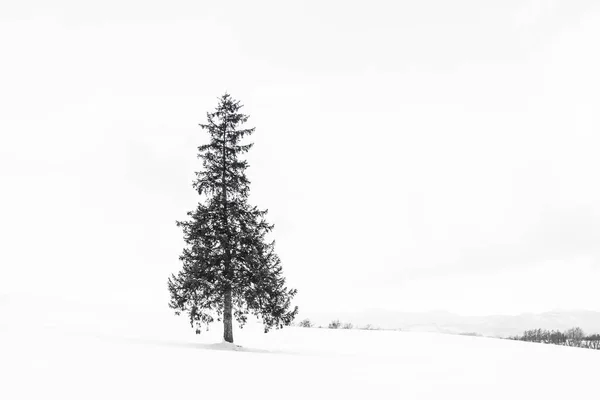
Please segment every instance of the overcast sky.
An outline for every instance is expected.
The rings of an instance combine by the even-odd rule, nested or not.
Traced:
[[[376,307],[394,310],[446,310],[466,314],[487,314],[581,308],[600,311],[600,137],[600,4],[592,0],[326,1],[92,1],[4,1],[0,6],[0,292],[34,292],[152,307],[167,307],[167,277],[178,270],[183,235],[174,223],[196,206],[197,196],[190,184],[200,166],[195,149],[208,138],[198,125],[226,90],[242,102],[256,132],[251,138],[255,146],[249,155],[252,203],[267,209],[289,284],[299,290],[296,302],[306,314],[312,310],[345,311]]]

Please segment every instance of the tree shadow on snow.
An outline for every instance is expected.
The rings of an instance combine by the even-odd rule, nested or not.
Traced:
[[[160,346],[166,347],[183,348],[207,350],[220,351],[246,352],[253,353],[276,354],[297,354],[293,352],[280,350],[269,350],[257,348],[252,348],[226,342],[208,344],[202,343],[197,343],[169,340],[135,337],[121,337],[112,335],[100,334],[94,334],[95,337],[102,339],[107,339],[112,341],[116,341],[136,344]]]

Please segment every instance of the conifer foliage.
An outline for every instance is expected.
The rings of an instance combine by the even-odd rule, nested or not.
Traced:
[[[250,205],[248,201],[250,183],[245,174],[248,163],[241,157],[253,147],[251,143],[242,143],[243,139],[253,133],[254,128],[243,128],[249,117],[240,112],[242,105],[227,93],[220,98],[216,111],[207,113],[207,123],[199,125],[210,134],[210,143],[198,147],[198,157],[202,160],[203,170],[197,173],[193,187],[201,197],[196,209],[188,213],[189,221],[178,221],[177,225],[182,228],[186,245],[180,257],[183,269],[169,278],[168,285],[171,297],[169,305],[178,315],[182,312],[189,314],[190,323],[197,333],[214,321],[223,321],[225,341],[233,343],[233,317],[242,328],[251,313],[262,319],[266,333],[271,328],[280,328],[291,323],[298,312],[297,307],[291,308],[291,301],[297,290],[286,288],[280,260],[274,249],[274,241],[269,242],[266,237],[274,227],[265,220],[266,212]]]

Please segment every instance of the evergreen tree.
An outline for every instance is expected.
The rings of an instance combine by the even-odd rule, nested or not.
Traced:
[[[183,231],[186,245],[180,258],[183,265],[179,273],[170,277],[168,283],[171,299],[169,306],[176,310],[176,314],[187,312],[192,326],[199,333],[215,320],[223,320],[225,341],[233,343],[233,317],[242,328],[250,313],[262,319],[266,333],[271,327],[280,328],[291,323],[297,313],[297,307],[291,310],[291,300],[296,293],[296,289],[288,289],[285,285],[279,258],[274,249],[274,241],[268,243],[266,236],[274,227],[265,220],[266,212],[248,204],[249,182],[245,174],[248,163],[240,157],[251,149],[252,144],[243,144],[241,140],[253,133],[254,128],[244,130],[241,126],[250,118],[240,112],[242,105],[227,93],[220,98],[216,111],[207,113],[207,123],[199,125],[210,134],[210,142],[198,148],[198,158],[202,159],[203,170],[197,173],[193,187],[201,196],[196,210],[188,213],[190,220],[176,223]]]

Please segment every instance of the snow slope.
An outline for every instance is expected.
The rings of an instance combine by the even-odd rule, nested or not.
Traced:
[[[168,309],[150,313],[116,307],[85,305],[47,299],[27,300],[0,296],[0,399],[255,399],[362,398],[447,399],[600,399],[600,351],[484,338],[410,332],[289,328],[264,335],[256,324],[235,332],[238,347],[220,343],[220,326],[199,336],[195,335],[183,317],[174,317]]]

